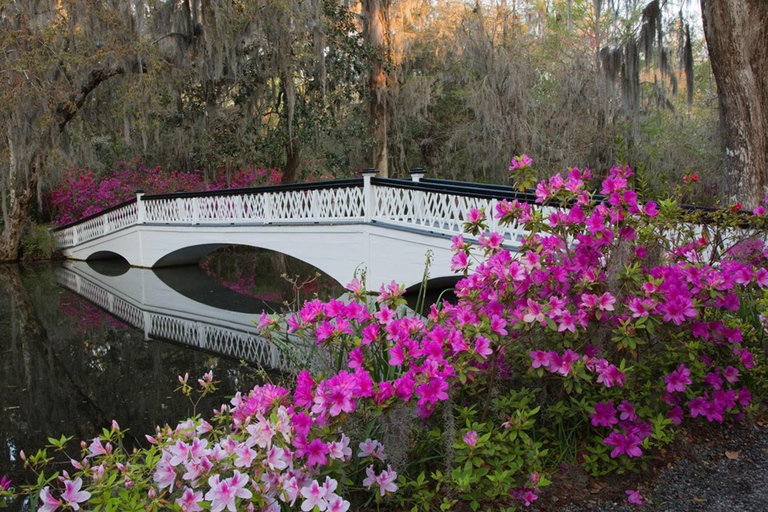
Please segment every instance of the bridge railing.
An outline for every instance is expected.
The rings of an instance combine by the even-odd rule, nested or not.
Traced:
[[[471,209],[485,210],[490,229],[504,235],[504,245],[514,248],[526,234],[523,224],[515,223],[500,225],[495,217],[496,207],[502,200],[516,200],[533,205],[546,216],[556,207],[537,204],[534,194],[520,192],[508,186],[433,179],[417,179],[413,180],[378,178],[371,169],[363,178],[233,190],[147,195],[138,192],[134,199],[56,230],[57,247],[66,249],[137,224],[164,225],[251,225],[342,222],[371,223],[447,236],[461,235]],[[688,226],[682,225],[660,234],[667,239],[705,235],[711,241],[717,240],[722,248],[751,235],[748,231],[707,224],[706,217],[701,224]],[[709,213],[718,211],[711,208],[683,207]]]
[[[488,228],[505,236],[505,244],[517,245],[526,232],[523,225],[516,222],[503,226],[495,216],[497,204],[503,200],[517,199],[521,202],[533,203],[535,199],[530,194],[520,193],[509,187],[460,184],[443,180],[431,180],[417,181],[374,178],[372,182],[375,199],[375,210],[372,215],[373,221],[408,228],[413,228],[450,236],[464,234],[464,224],[468,219],[469,212],[474,209],[485,211]],[[546,214],[555,209],[549,206],[535,205]]]
[[[170,194],[148,195],[138,192],[136,198],[73,223],[57,228],[54,232],[58,248],[69,248],[137,224],[172,225],[249,225],[295,223],[344,222],[363,222],[365,218],[365,205],[362,179],[349,179],[317,183],[308,183],[256,188],[200,192],[182,192]]]

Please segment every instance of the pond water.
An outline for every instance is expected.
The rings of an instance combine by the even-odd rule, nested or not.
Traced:
[[[47,443],[48,436],[75,435],[69,451],[76,456],[80,439],[90,439],[115,419],[137,444],[158,425],[172,424],[195,413],[190,400],[174,390],[178,387],[177,376],[188,373],[193,382],[210,369],[219,382],[219,393],[200,402],[196,412],[207,415],[239,390],[247,390],[259,382],[285,380],[284,359],[278,350],[259,337],[252,320],[263,310],[281,311],[317,294],[324,299],[340,296],[343,288],[326,276],[316,274],[315,268],[275,253],[229,249],[210,256],[196,266],[157,270],[136,269],[116,262],[69,262],[20,266],[0,265],[0,444],[0,475],[7,474],[19,483],[28,478],[19,457],[20,449],[32,454]]]

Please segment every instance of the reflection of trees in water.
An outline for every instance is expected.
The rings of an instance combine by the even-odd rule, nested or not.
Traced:
[[[74,295],[58,287],[50,266],[20,269],[16,266],[0,264],[0,326],[7,335],[0,337],[0,383],[0,438],[5,446],[0,461],[0,474],[20,475],[21,464],[8,461],[7,454],[23,449],[29,454],[44,446],[48,437],[65,434],[88,439],[114,418],[137,439],[154,430],[155,425],[176,421],[191,414],[191,406],[183,396],[173,391],[178,384],[176,376],[188,372],[196,378],[212,367],[216,379],[221,380],[221,393],[204,401],[197,410],[206,414],[239,389],[249,389],[256,382],[252,369],[240,367],[237,362],[168,343],[143,341],[143,335],[134,329],[117,328],[108,321],[91,316],[85,322],[82,316],[68,317],[59,310],[60,303],[75,304]],[[78,307],[71,311],[78,314],[86,309]],[[80,448],[73,444],[70,451],[77,452]]]
[[[329,300],[341,296],[344,292],[343,287],[327,275],[319,272],[317,268],[300,260],[277,252],[242,246],[230,246],[215,251],[207,256],[200,262],[200,266],[207,274],[216,279],[224,286],[239,293],[266,301],[288,304],[300,304],[306,299],[312,299],[315,295],[324,300]]]

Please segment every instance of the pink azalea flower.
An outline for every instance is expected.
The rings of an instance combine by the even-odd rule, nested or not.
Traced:
[[[82,479],[78,477],[75,481],[67,480],[64,482],[65,486],[65,490],[61,497],[71,506],[73,510],[79,510],[79,504],[89,499],[91,495],[88,491],[80,491],[82,484]]]
[[[397,473],[390,468],[392,467],[388,465],[387,470],[382,471],[380,475],[376,475],[372,465],[366,469],[366,477],[363,482],[363,485],[367,488],[369,488],[376,483],[379,487],[380,496],[385,496],[386,492],[397,492],[398,486],[394,483],[397,477]]]
[[[58,507],[62,505],[61,501],[54,498],[50,491],[50,487],[46,486],[40,492],[39,498],[42,504],[38,511],[39,512],[54,512]]]
[[[183,495],[175,501],[181,507],[184,512],[198,512],[204,510],[198,503],[203,500],[203,495],[202,491],[194,491],[189,488],[185,488]]]
[[[511,164],[508,171],[513,171],[523,167],[530,166],[533,162],[531,158],[525,154],[524,155],[515,157],[511,160]]]
[[[558,332],[563,332],[567,330],[575,333],[576,327],[576,318],[571,313],[567,310],[562,313],[560,318],[558,328]]]
[[[336,442],[332,442],[329,447],[329,456],[331,459],[344,460],[350,460],[352,452],[349,446],[350,439],[346,435],[342,433],[341,437],[341,441]]]
[[[418,403],[421,406],[426,406],[430,407],[439,401],[448,399],[447,391],[449,386],[447,382],[442,378],[431,378],[429,381],[420,385],[416,388],[416,392],[420,397]]]
[[[643,498],[639,491],[633,490],[626,490],[627,497],[627,501],[631,504],[636,505],[643,505]]]
[[[531,364],[534,369],[541,367],[548,367],[550,363],[549,355],[547,352],[536,350],[529,353],[532,360]]]
[[[173,488],[177,477],[174,467],[170,464],[169,460],[164,455],[164,458],[160,460],[156,467],[155,472],[152,479],[158,484],[158,488],[161,489],[168,487],[171,492],[173,492]]]
[[[669,393],[676,392],[683,392],[686,390],[686,386],[691,384],[692,382],[690,378],[691,372],[681,363],[677,370],[674,371],[665,377],[666,388]]]
[[[109,455],[112,451],[112,447],[110,443],[108,443],[104,446],[99,438],[94,438],[91,444],[88,449],[90,453],[87,457],[92,457],[102,455]]]
[[[467,445],[472,446],[476,446],[477,442],[477,432],[473,430],[469,430],[462,438]]]
[[[621,413],[620,420],[625,421],[633,421],[638,418],[635,411],[634,405],[627,400],[623,400],[621,404],[617,408]]]
[[[694,418],[698,416],[705,416],[707,411],[707,403],[705,399],[701,397],[698,397],[688,402],[687,406],[688,405],[691,417]]]
[[[334,496],[331,500],[328,501],[328,505],[327,512],[347,512],[350,507],[350,502],[347,501],[338,496]]]
[[[615,446],[610,455],[611,458],[615,458],[621,454],[625,454],[629,457],[638,457],[642,456],[642,452],[640,448],[642,441],[640,438],[634,435],[626,435],[616,432],[612,432],[608,437],[604,439],[604,443],[609,446]]]
[[[236,498],[248,499],[252,497],[252,492],[245,487],[251,479],[246,475],[242,474],[235,470],[233,477],[220,482],[218,474],[209,478],[208,483],[211,489],[205,494],[205,499],[211,502],[211,512],[221,512],[225,508],[231,512],[236,512]]]
[[[475,345],[475,350],[478,355],[485,359],[493,353],[493,351],[490,347],[490,340],[482,336],[478,336]]]
[[[683,411],[681,407],[675,406],[667,413],[667,417],[676,425],[681,425],[683,418]]]
[[[383,461],[386,460],[386,456],[383,452],[384,448],[382,444],[378,441],[369,438],[359,444],[359,453],[356,455],[359,457],[368,457],[370,456],[378,458]]]
[[[609,428],[618,423],[618,419],[616,417],[616,410],[611,402],[597,402],[594,407],[594,412],[590,414],[591,422],[593,426],[598,426],[609,427]]]
[[[614,309],[613,305],[616,301],[616,298],[612,296],[609,292],[604,292],[599,299],[597,303],[598,310],[606,311],[613,311]]]
[[[388,465],[386,470],[382,471],[378,478],[378,482],[380,489],[380,494],[382,497],[388,492],[397,492],[398,487],[395,483],[397,477],[397,473],[390,468],[392,467]]]
[[[305,499],[301,506],[302,511],[308,512],[317,507],[321,512],[327,510],[328,504],[325,499],[327,492],[325,488],[319,485],[317,481],[313,480],[310,485],[306,486],[301,489],[301,494]]]
[[[306,447],[307,461],[307,466],[312,467],[316,465],[322,466],[327,464],[327,455],[330,451],[328,445],[318,438],[316,438]]]

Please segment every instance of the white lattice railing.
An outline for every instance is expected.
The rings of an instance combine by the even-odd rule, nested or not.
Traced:
[[[251,225],[309,223],[319,224],[345,222],[370,223],[450,236],[463,233],[468,212],[473,209],[485,209],[489,228],[505,235],[504,244],[511,249],[517,246],[526,233],[521,224],[499,225],[495,215],[500,198],[514,195],[512,189],[500,186],[467,184],[439,180],[417,183],[404,182],[400,180],[374,179],[371,173],[362,179],[207,193],[187,193],[146,196],[138,194],[135,200],[56,231],[57,247],[68,248],[136,224],[192,226],[199,225]],[[546,218],[555,208],[533,204]],[[743,237],[742,232],[720,230],[729,239]],[[682,228],[666,235],[675,238],[688,233]],[[700,231],[709,228],[697,225]]]
[[[188,225],[245,225],[283,223],[363,222],[365,218],[365,206],[362,180],[347,180],[343,182],[328,182],[316,184],[315,188],[304,185],[293,187],[275,187],[259,189],[245,189],[241,192],[212,192],[208,194],[172,194],[153,196],[137,195],[137,199],[118,207],[55,231],[58,248],[69,248],[136,224]]]
[[[373,188],[375,209],[372,216],[375,221],[442,234],[453,236],[464,233],[464,224],[467,220],[467,214],[473,209],[484,210],[486,214],[486,222],[490,230],[498,232],[505,236],[505,244],[517,245],[526,232],[523,226],[516,222],[506,225],[501,225],[495,215],[499,200],[479,197],[475,197],[446,192],[438,192],[381,186],[377,186]],[[537,208],[546,210],[545,214],[554,208],[537,206]]]
[[[59,278],[65,287],[90,301],[117,318],[144,332],[145,336],[171,341],[254,363],[266,368],[289,372],[295,369],[291,359],[271,340],[254,333],[182,317],[157,312],[150,309],[144,309],[121,298],[74,272],[63,268],[58,270]]]

